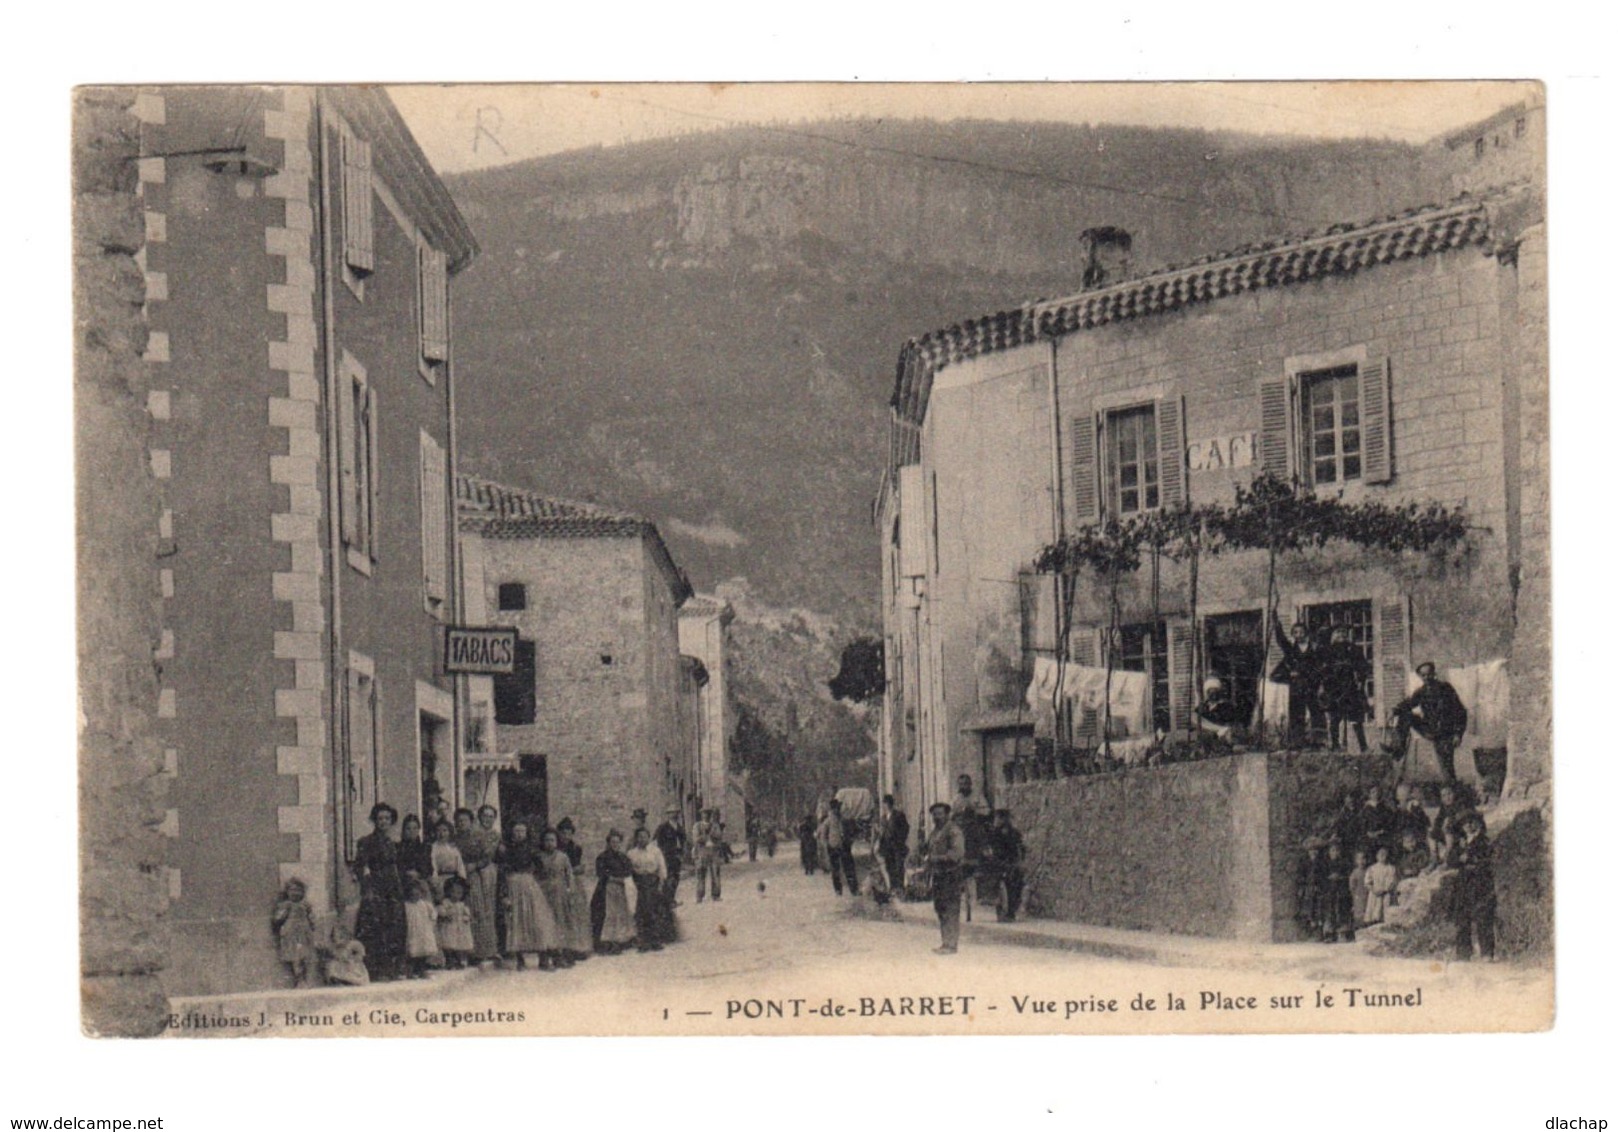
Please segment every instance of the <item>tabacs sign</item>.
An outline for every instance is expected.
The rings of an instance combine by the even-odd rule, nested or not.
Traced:
[[[444,672],[452,674],[481,674],[494,675],[514,673],[518,632],[514,629],[447,626],[444,632]]]

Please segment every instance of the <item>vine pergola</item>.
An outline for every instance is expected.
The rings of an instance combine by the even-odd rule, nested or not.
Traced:
[[[1159,622],[1161,560],[1185,564],[1193,641],[1192,662],[1186,674],[1190,703],[1196,703],[1203,669],[1202,630],[1196,612],[1201,558],[1231,551],[1264,551],[1267,560],[1263,636],[1267,651],[1278,601],[1277,569],[1282,557],[1317,550],[1333,542],[1399,555],[1438,556],[1465,546],[1469,530],[1463,507],[1431,502],[1386,503],[1376,500],[1347,501],[1339,496],[1318,495],[1296,481],[1264,473],[1246,485],[1237,484],[1232,505],[1189,505],[1088,524],[1042,549],[1033,564],[1036,572],[1062,578],[1057,631],[1057,709],[1068,659],[1068,642],[1079,578],[1091,577],[1106,596],[1108,619],[1101,660],[1106,670],[1106,700],[1101,736],[1103,746],[1111,735],[1111,687],[1122,616],[1119,592],[1124,581],[1149,562],[1152,632]],[[1262,735],[1264,699],[1259,696],[1256,726]]]

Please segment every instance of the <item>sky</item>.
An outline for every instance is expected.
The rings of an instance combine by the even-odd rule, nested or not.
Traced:
[[[1387,82],[1021,83],[790,83],[490,84],[389,86],[389,92],[433,163],[442,172],[460,172],[565,151],[759,123],[782,125],[844,117],[967,118],[1188,127],[1336,138],[1364,136],[1420,143],[1539,93],[1538,84],[1522,82]]]

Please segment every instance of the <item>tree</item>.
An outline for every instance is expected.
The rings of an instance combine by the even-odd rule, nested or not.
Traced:
[[[827,685],[835,701],[847,700],[863,704],[872,704],[881,698],[886,686],[883,641],[871,636],[861,636],[848,643],[842,651],[839,671]]]

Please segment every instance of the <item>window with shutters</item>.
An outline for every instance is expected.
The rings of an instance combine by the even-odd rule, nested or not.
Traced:
[[[444,450],[433,437],[423,431],[420,435],[420,483],[421,525],[424,603],[426,610],[436,616],[441,616],[446,606],[449,587],[448,514],[448,471]]]
[[[1072,487],[1076,525],[1099,522],[1103,516],[1123,517],[1181,505],[1186,501],[1186,455],[1183,403],[1180,397],[1161,397],[1143,403],[1108,409],[1089,417],[1075,418],[1071,435]]]
[[[516,645],[514,672],[493,677],[495,718],[498,724],[518,725],[535,723],[536,714],[536,685],[537,673],[535,641],[518,638]]]
[[[338,124],[343,262],[351,285],[357,284],[374,270],[372,156],[370,142],[357,136],[345,123]],[[356,286],[356,293],[363,293]]]
[[[343,700],[342,779],[340,786],[344,799],[339,814],[347,859],[352,860],[358,838],[366,832],[371,807],[379,800],[378,788],[380,744],[378,699],[374,661],[359,653],[350,653]]]
[[[1313,485],[1343,484],[1361,481],[1363,469],[1358,369],[1355,365],[1326,371],[1302,374],[1299,379],[1303,446],[1303,468],[1308,482]]]
[[[1159,621],[1155,624],[1147,622],[1121,626],[1120,645],[1116,663],[1120,670],[1147,673],[1153,730],[1167,731],[1171,728],[1168,630],[1166,622]]]
[[[1368,358],[1363,348],[1358,347],[1330,354],[1288,360],[1286,375],[1260,381],[1260,433],[1257,457],[1264,473],[1312,487],[1331,489],[1391,482],[1393,469],[1389,367],[1386,358]]]
[[[377,468],[377,414],[376,391],[369,383],[365,369],[345,351],[339,369],[338,413],[339,419],[339,502],[341,533],[349,563],[361,572],[369,574],[375,563],[376,504],[378,487]]]
[[[449,323],[447,257],[423,241],[417,247],[417,299],[420,373],[431,385],[436,383],[438,372],[447,361],[449,354]]]

